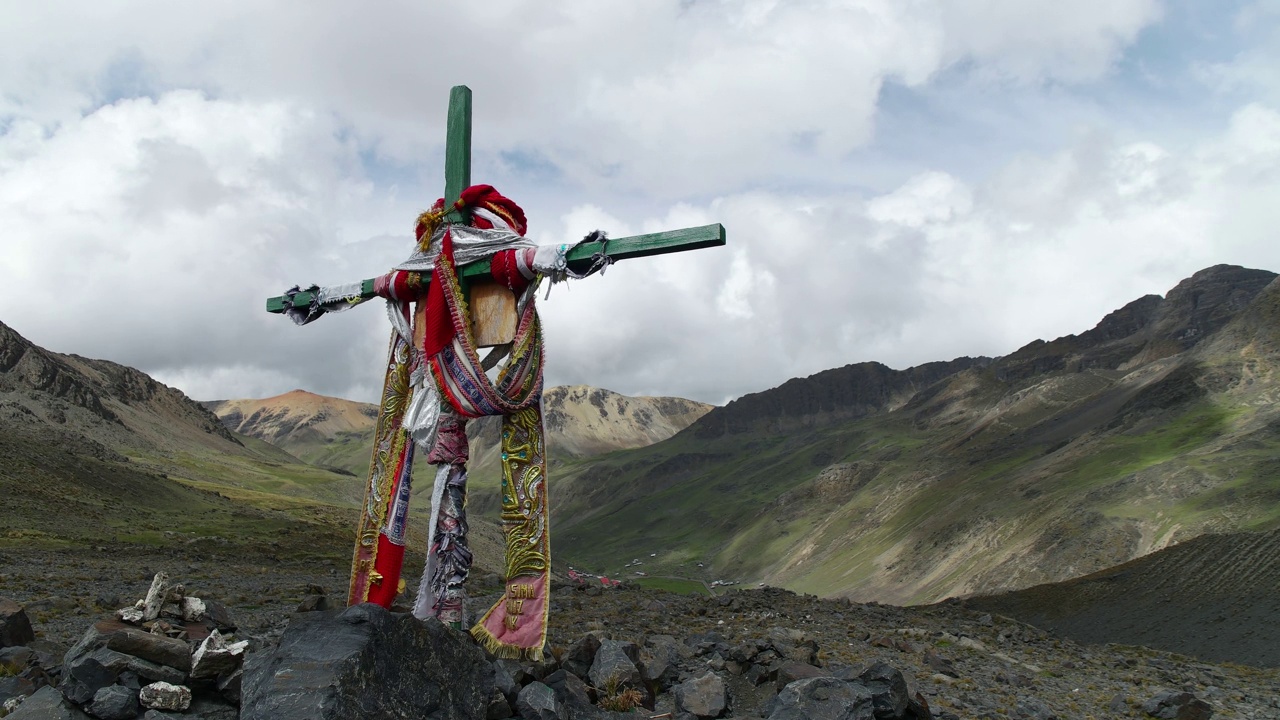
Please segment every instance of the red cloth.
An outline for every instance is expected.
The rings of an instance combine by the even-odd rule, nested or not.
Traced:
[[[440,280],[441,266],[447,263],[450,268],[454,267],[453,248],[451,234],[446,230],[443,239],[441,252],[436,261],[431,282],[427,290],[426,323],[423,350],[426,357],[434,356],[453,341],[455,330],[444,295],[444,283]]]
[[[502,250],[493,255],[491,261],[491,275],[497,283],[517,293],[526,288],[529,282],[520,272],[517,266],[515,257],[517,253],[523,250]]]

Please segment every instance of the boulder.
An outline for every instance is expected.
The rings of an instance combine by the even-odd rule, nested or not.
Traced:
[[[875,720],[873,697],[871,691],[862,685],[829,677],[819,677],[795,681],[784,688],[770,703],[765,712],[767,720]]]
[[[0,598],[0,647],[24,646],[35,639],[33,629],[22,605],[7,598]]]
[[[205,639],[191,656],[191,677],[209,679],[233,673],[241,666],[248,641],[227,644],[219,632],[215,629]]]
[[[905,712],[910,701],[910,695],[906,681],[900,671],[882,662],[877,662],[859,675],[859,681],[873,693],[873,709],[877,717],[898,718]]]
[[[1192,693],[1181,691],[1165,690],[1144,702],[1142,708],[1147,715],[1164,720],[1209,720],[1213,714],[1212,707],[1206,702],[1195,697]]]
[[[242,720],[333,720],[359,717],[398,718],[446,717],[458,720],[482,720],[487,714],[494,676],[483,652],[466,636],[434,620],[426,622],[367,603],[342,610],[295,615],[276,648],[250,652],[244,668],[241,715]]]
[[[45,686],[26,699],[4,720],[89,720],[89,716],[76,707],[72,705],[53,687]]]
[[[776,668],[775,676],[777,690],[781,691],[786,685],[801,679],[820,677],[831,677],[831,673],[806,663],[794,662],[784,662]]]
[[[676,687],[674,693],[677,707],[684,711],[701,718],[716,718],[723,714],[727,707],[727,694],[724,682],[718,675],[709,672],[698,678],[687,680]]]
[[[554,690],[541,682],[535,681],[526,686],[519,692],[516,705],[520,717],[524,720],[557,720],[562,717],[562,704],[556,699]]]
[[[594,634],[589,633],[581,638],[567,649],[560,659],[561,667],[580,678],[588,676],[595,659],[596,654],[601,644],[600,639]]]
[[[162,682],[157,682],[144,686],[139,693],[139,701],[145,707],[153,709],[169,711],[185,711],[190,707],[192,699],[191,690],[185,686]]]
[[[133,720],[140,710],[139,697],[137,692],[120,685],[110,685],[100,689],[95,693],[89,712],[94,716],[103,720]]]
[[[639,688],[643,687],[640,673],[635,663],[635,659],[638,655],[635,643],[604,640],[597,651],[594,661],[588,674],[591,684],[599,690],[604,690],[610,686]]]

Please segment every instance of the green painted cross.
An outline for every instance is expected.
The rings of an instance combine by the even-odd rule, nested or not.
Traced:
[[[448,116],[445,161],[445,206],[450,208],[471,183],[471,90],[465,86],[456,86],[451,89]],[[620,238],[610,238],[607,242],[607,254],[613,261],[723,245],[726,241],[725,228],[719,223],[709,225]],[[587,242],[568,252],[567,259],[571,269],[585,270],[594,255],[602,250],[600,242]],[[459,276],[463,278],[488,277],[491,262],[486,258],[459,267]],[[290,306],[288,297],[278,296],[267,299],[266,310],[273,313],[282,313]],[[292,296],[292,307],[306,309],[312,301],[312,294],[304,291]],[[374,297],[374,279],[365,279],[362,284],[361,300]],[[446,217],[446,222],[463,222],[462,211],[453,210]]]

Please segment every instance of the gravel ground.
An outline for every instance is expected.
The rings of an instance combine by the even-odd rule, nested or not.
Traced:
[[[1168,653],[1117,645],[1081,645],[1016,621],[968,610],[958,604],[912,608],[822,600],[777,589],[737,590],[717,597],[687,596],[629,586],[608,590],[559,582],[553,592],[550,646],[563,649],[591,630],[615,639],[642,642],[650,635],[671,635],[683,639],[714,634],[730,646],[765,636],[773,627],[797,630],[817,643],[819,665],[862,669],[880,660],[904,672],[913,691],[920,690],[937,716],[946,711],[959,718],[1093,718],[1146,717],[1140,705],[1163,689],[1186,690],[1213,705],[1216,718],[1280,719],[1280,670],[1204,662]],[[0,595],[23,603],[41,639],[69,647],[89,623],[143,596],[155,571],[164,571],[187,587],[187,594],[224,602],[240,624],[240,635],[269,640],[281,631],[311,585],[321,586],[332,602],[341,603],[347,583],[345,558],[302,561],[212,552],[195,553],[124,546],[62,551],[7,550],[0,554]],[[735,716],[750,716],[770,694],[745,682],[731,683]],[[477,572],[472,583],[472,611],[481,613],[497,596],[496,576]],[[734,668],[714,653],[699,660],[732,676]],[[408,559],[406,568],[420,566],[417,558]]]

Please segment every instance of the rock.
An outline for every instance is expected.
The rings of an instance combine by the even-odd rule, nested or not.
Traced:
[[[0,648],[0,666],[9,668],[15,671],[19,671],[27,666],[35,656],[35,651],[24,645]]]
[[[219,692],[230,702],[237,706],[241,705],[242,695],[242,689],[243,667],[237,667],[232,673],[221,676],[217,679],[216,686]]]
[[[873,699],[870,690],[860,684],[848,682],[829,677],[819,677],[796,681],[786,686],[773,700],[766,709],[765,716],[768,720],[875,720]]]
[[[502,691],[495,687],[493,690],[485,715],[486,720],[503,720],[512,716],[512,709],[505,696]]]
[[[552,689],[556,696],[557,700],[568,707],[586,707],[592,705],[592,699],[590,690],[584,681],[576,675],[561,669],[546,677],[542,682]]]
[[[0,707],[7,701],[14,698],[22,698],[33,694],[37,688],[36,684],[30,679],[23,677],[11,676],[9,677],[0,677]]]
[[[1144,702],[1142,708],[1147,715],[1165,720],[1209,720],[1213,714],[1212,707],[1206,702],[1195,697],[1192,693],[1179,691],[1165,690]]]
[[[105,638],[107,647],[116,651],[183,671],[189,671],[191,667],[191,651],[189,645],[181,640],[147,632],[124,624],[111,621],[101,621],[94,626]]]
[[[937,673],[952,678],[959,678],[960,676],[956,670],[952,661],[939,655],[936,651],[930,649],[925,652],[924,661],[926,665]]]
[[[688,648],[670,636],[659,635],[647,638],[644,647],[640,649],[641,670],[642,678],[647,685],[654,687],[660,692],[665,692],[679,681],[679,670],[678,665],[683,653],[688,653]]]
[[[120,685],[111,685],[100,689],[95,693],[89,712],[96,717],[102,720],[133,720],[140,710],[138,693]]]
[[[966,636],[960,638],[957,643],[958,647],[966,648],[980,652],[986,652],[987,648],[983,643],[971,637]]]
[[[687,680],[676,687],[674,693],[677,707],[701,718],[717,718],[727,709],[727,697],[725,684],[719,676],[713,673],[708,673],[698,678]]]
[[[190,707],[192,698],[191,690],[185,686],[164,682],[157,682],[145,686],[140,690],[139,701],[144,707],[161,710],[185,711]]]
[[[588,633],[569,647],[561,658],[560,663],[562,668],[576,675],[580,678],[588,676],[596,655],[601,643],[599,638],[594,634]]]
[[[204,600],[206,615],[205,623],[212,629],[216,629],[224,633],[231,633],[237,631],[237,625],[226,606],[216,601],[210,600]]]
[[[297,612],[304,612],[323,611],[329,609],[329,603],[327,597],[322,594],[311,594],[304,597],[295,610]]]
[[[776,688],[779,692],[787,685],[797,680],[818,677],[831,677],[830,673],[809,664],[797,662],[785,662],[775,668]]]
[[[501,691],[510,703],[514,704],[517,695],[526,682],[532,679],[519,662],[509,659],[495,659],[492,664],[492,669],[495,687]]]
[[[121,621],[135,625],[140,624],[144,621],[144,614],[143,610],[135,607],[129,607],[127,608],[122,608],[116,611],[116,617]]]
[[[25,699],[5,720],[89,720],[89,716],[70,704],[56,689],[47,685]]]
[[[1028,697],[1019,697],[1015,709],[1019,717],[1027,718],[1030,720],[1058,720],[1056,713],[1043,702],[1036,698]]]
[[[243,641],[231,644],[226,643],[216,628],[200,645],[193,654],[191,660],[191,675],[192,679],[205,678],[214,678],[232,673],[241,666],[248,641]]]
[[[115,683],[118,676],[127,667],[128,657],[104,648],[98,648],[92,652],[78,657],[64,664],[64,675],[58,688],[71,702],[81,705],[91,702],[98,690]]]
[[[909,690],[905,679],[900,671],[884,663],[875,663],[858,676],[861,683],[871,691],[873,698],[873,709],[876,716],[895,718],[900,717],[905,711],[909,703]]]
[[[595,659],[588,674],[591,684],[599,690],[604,691],[608,686],[642,688],[641,676],[634,660],[637,650],[634,643],[604,640],[596,653]]]
[[[205,603],[199,598],[193,597],[183,597],[179,604],[180,612],[182,617],[185,622],[198,622],[204,620],[207,616],[207,611]]]
[[[557,720],[562,717],[562,706],[556,699],[554,691],[548,686],[540,682],[536,681],[526,686],[519,692],[516,705],[519,716],[525,720]]]
[[[158,572],[153,576],[152,583],[144,600],[142,608],[144,622],[154,620],[159,617],[160,611],[166,599],[169,589],[169,576],[163,572]]]
[[[275,649],[250,652],[245,664],[241,713],[242,720],[332,720],[361,717],[396,718],[419,718],[434,715],[461,720],[485,718],[494,681],[483,651],[467,637],[435,621],[422,622],[406,614],[394,614],[374,604],[367,603],[342,610],[295,615]]]
[[[0,648],[6,647],[23,646],[35,640],[34,633],[23,606],[7,598],[0,598]]]

